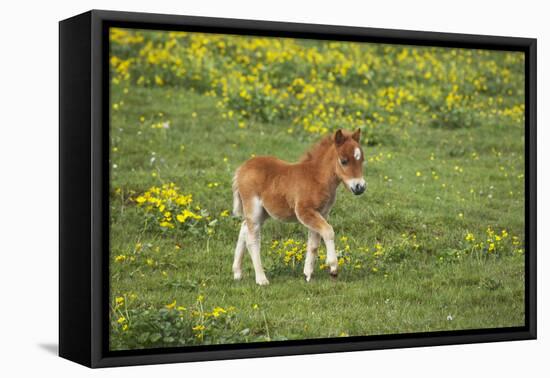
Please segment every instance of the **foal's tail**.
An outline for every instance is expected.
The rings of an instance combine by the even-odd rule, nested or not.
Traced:
[[[233,198],[233,215],[236,216],[242,216],[243,214],[243,209],[242,202],[238,189],[237,178],[239,170],[237,170],[234,175],[232,184]]]

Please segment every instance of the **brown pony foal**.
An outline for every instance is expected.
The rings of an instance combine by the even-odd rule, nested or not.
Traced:
[[[249,250],[255,271],[256,283],[260,285],[270,284],[261,265],[260,250],[260,227],[269,216],[284,221],[298,221],[308,228],[308,239],[304,270],[306,280],[310,281],[314,268],[316,254],[322,237],[327,250],[326,264],[329,266],[331,275],[336,277],[338,265],[334,241],[334,231],[326,219],[335,199],[337,186],[342,182],[355,195],[361,195],[366,188],[363,172],[364,155],[360,145],[360,130],[353,132],[338,130],[332,135],[326,137],[314,146],[301,159],[298,163],[291,164],[276,158],[267,156],[250,158],[236,170],[233,181],[233,213],[244,218],[241,227],[235,251],[233,266],[234,279],[239,280],[242,276],[241,268],[245,247]]]

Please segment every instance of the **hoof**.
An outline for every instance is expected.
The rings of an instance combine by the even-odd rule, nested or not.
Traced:
[[[233,275],[234,280],[238,281],[242,279],[242,273],[238,272],[240,273],[234,273],[234,277]]]
[[[310,282],[311,280],[311,275],[307,276],[306,274],[305,278],[306,282]]]
[[[269,285],[269,282],[267,278],[265,277],[261,277],[263,278],[258,278],[256,279],[256,283],[261,286],[264,286]]]
[[[329,274],[331,278],[331,279],[336,280],[338,276],[338,273],[336,272],[330,272]]]

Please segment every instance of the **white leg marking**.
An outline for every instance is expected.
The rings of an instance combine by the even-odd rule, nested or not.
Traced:
[[[330,274],[336,277],[337,273],[338,263],[336,252],[335,250],[334,237],[334,232],[332,227],[328,222],[325,229],[320,231],[322,239],[325,243],[327,250],[327,254],[326,263],[330,268]],[[297,213],[297,217],[300,222],[308,227],[308,229],[313,230],[305,224]]]
[[[255,272],[256,282],[259,285],[267,285],[269,284],[261,263],[260,250],[261,239],[260,232],[260,228],[263,221],[263,207],[260,199],[256,197],[253,200],[253,210],[251,216],[252,224],[248,225],[247,230],[248,230],[247,245],[253,264]]]
[[[246,239],[247,231],[246,222],[242,222],[237,243],[235,250],[233,266],[234,279],[239,281],[242,277],[242,263],[246,246]]]
[[[311,277],[314,270],[317,249],[318,249],[320,241],[320,236],[317,232],[309,230],[308,233],[308,239],[306,255],[304,266],[304,274],[308,283],[311,279]]]
[[[329,266],[331,275],[336,275],[337,273],[338,265],[338,261],[335,249],[335,246],[334,239],[328,239],[330,240],[325,240],[325,244],[327,249],[327,253],[326,264]]]
[[[335,276],[337,273],[338,265],[338,261],[335,248],[334,237],[334,232],[331,226],[330,228],[323,232],[322,236],[326,246],[327,252],[326,263],[330,269],[330,274]]]

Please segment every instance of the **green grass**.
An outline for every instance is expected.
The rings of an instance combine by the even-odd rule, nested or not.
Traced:
[[[312,282],[304,282],[301,263],[287,266],[277,255],[270,253],[272,240],[306,240],[306,229],[300,225],[268,221],[262,231],[262,257],[270,285],[262,288],[255,285],[250,258],[245,256],[243,281],[232,281],[231,263],[240,220],[219,215],[231,207],[231,181],[234,170],[253,154],[277,156],[290,161],[297,159],[319,137],[301,133],[288,134],[285,121],[249,121],[243,130],[218,112],[216,99],[182,87],[143,87],[132,85],[112,86],[112,102],[124,101],[118,110],[112,112],[111,240],[112,350],[200,343],[218,343],[312,338],[520,326],[524,324],[524,255],[509,243],[497,253],[472,252],[464,236],[469,232],[482,242],[488,226],[524,240],[523,128],[491,124],[454,129],[433,127],[422,115],[377,137],[377,143],[363,147],[368,161],[364,171],[369,190],[357,198],[340,187],[329,221],[334,227],[339,252],[349,244],[351,256],[367,255],[361,268],[345,265],[336,281],[317,265]],[[210,236],[201,229],[194,234],[177,229],[164,231],[149,224],[145,227],[145,211],[135,205],[134,198],[155,185],[173,182],[218,220]],[[205,331],[190,331],[190,327],[205,321],[205,314],[215,307],[230,308],[235,309],[207,323]],[[186,308],[178,325],[174,309],[163,309],[175,301]],[[376,242],[385,247],[386,255],[376,259],[370,255]],[[151,129],[151,122],[162,119],[171,121],[169,129]],[[124,305],[115,305],[115,297],[124,297]],[[124,261],[114,261],[120,254],[129,258]],[[371,252],[359,252],[360,247]]]

